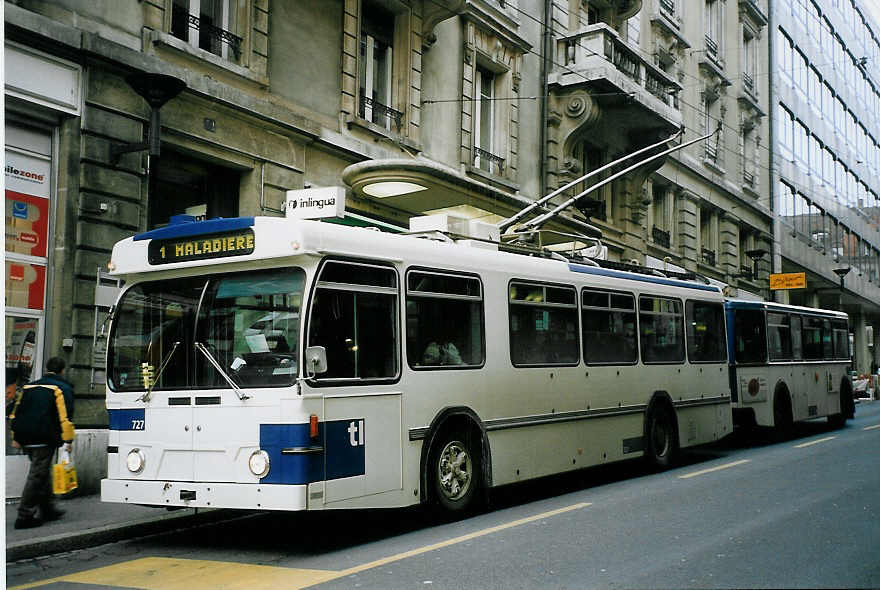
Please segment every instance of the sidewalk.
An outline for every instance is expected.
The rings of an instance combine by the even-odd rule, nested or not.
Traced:
[[[216,509],[183,509],[169,512],[164,509],[117,503],[101,503],[99,494],[74,497],[57,501],[57,506],[67,512],[62,518],[33,529],[15,530],[14,525],[17,515],[18,502],[6,504],[6,558],[8,562],[103,544],[129,538],[152,534],[194,524],[211,522],[244,515],[242,511],[231,511]]]

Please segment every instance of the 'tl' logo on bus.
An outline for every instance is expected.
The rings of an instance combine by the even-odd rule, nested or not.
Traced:
[[[350,445],[354,447],[357,446],[365,446],[365,420],[360,420],[358,421],[351,421],[348,428],[349,438]]]

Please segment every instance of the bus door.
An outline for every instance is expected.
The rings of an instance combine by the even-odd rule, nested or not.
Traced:
[[[327,395],[324,400],[325,432],[325,499],[326,503],[394,490],[402,489],[402,465],[401,392],[358,395]]]
[[[402,488],[402,437],[401,416],[402,394],[397,388],[400,383],[400,330],[398,273],[393,266],[380,262],[325,260],[319,271],[314,291],[307,330],[307,345],[324,347],[327,361],[326,371],[317,376],[310,385],[323,388],[325,440],[325,503]]]

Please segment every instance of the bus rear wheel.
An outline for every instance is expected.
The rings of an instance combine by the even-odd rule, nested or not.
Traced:
[[[832,428],[837,429],[844,427],[847,419],[850,419],[854,417],[855,404],[853,396],[852,387],[848,380],[844,380],[841,385],[840,394],[840,413],[828,416],[828,422]]]
[[[647,418],[646,433],[646,457],[650,465],[660,469],[667,469],[673,462],[678,450],[678,443],[677,430],[674,417],[671,410],[665,406],[658,406],[651,410]]]
[[[453,431],[440,436],[428,463],[429,477],[436,501],[443,510],[450,513],[464,513],[475,506],[481,484],[481,462],[479,446],[474,444],[472,436],[465,432]]]

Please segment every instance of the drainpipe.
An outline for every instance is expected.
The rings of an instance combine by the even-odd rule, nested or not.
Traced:
[[[777,217],[778,183],[778,173],[775,152],[776,146],[775,142],[777,119],[777,108],[775,107],[777,99],[777,78],[774,73],[775,57],[775,17],[774,12],[775,4],[773,0],[768,0],[768,72],[769,100],[768,104],[769,114],[769,192],[769,207],[772,213],[771,218],[771,231],[773,238],[771,260],[771,273],[778,273],[782,267],[781,258],[781,245],[780,240],[782,229]],[[768,301],[777,301],[776,292],[768,289]]]
[[[548,114],[548,80],[552,46],[551,21],[552,0],[545,0],[544,4],[542,40],[541,87],[542,91],[541,106],[540,141],[540,175],[539,184],[540,188],[539,195],[547,195],[547,179],[548,167],[547,140],[548,132],[547,128]]]

